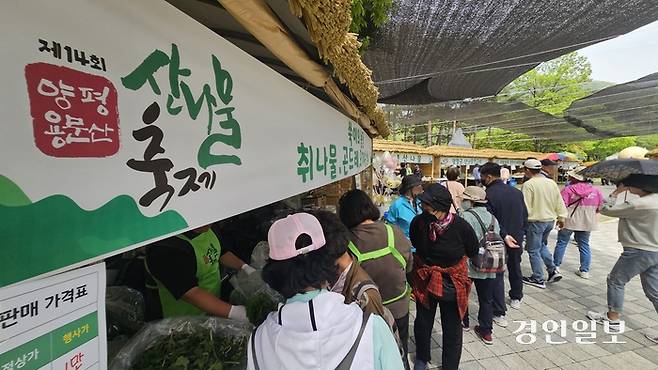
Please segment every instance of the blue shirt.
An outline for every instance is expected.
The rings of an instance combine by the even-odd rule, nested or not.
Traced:
[[[375,315],[371,315],[373,335],[374,370],[398,370],[403,369],[403,364],[397,344],[387,323],[379,316]],[[304,293],[300,293],[288,299],[285,303],[300,302],[307,302],[313,299],[322,293],[326,293],[326,290],[317,290]]]
[[[481,175],[479,169],[479,167],[475,167],[472,172],[473,176],[475,180],[481,180]]]
[[[422,213],[419,200],[416,201],[416,210],[412,206],[409,200],[404,196],[399,196],[390,206],[385,218],[386,222],[390,224],[396,225],[402,229],[408,239],[409,237],[409,229],[411,222],[416,215]]]

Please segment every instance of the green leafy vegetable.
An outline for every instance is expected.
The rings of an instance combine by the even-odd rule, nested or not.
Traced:
[[[278,302],[268,295],[263,293],[260,293],[248,299],[246,306],[247,316],[249,320],[253,325],[257,326],[264,322],[266,318],[269,313],[277,310]]]
[[[137,360],[132,369],[147,370],[223,370],[225,366],[237,365],[244,360],[246,353],[247,338],[216,337],[209,328],[192,334],[182,333],[173,333],[166,337],[162,338],[144,352]]]

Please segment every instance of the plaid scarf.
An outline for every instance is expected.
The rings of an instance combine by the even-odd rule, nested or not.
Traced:
[[[456,299],[460,318],[464,319],[468,306],[468,300],[471,288],[471,281],[468,276],[467,257],[465,256],[455,265],[447,268],[425,265],[421,258],[415,255],[414,260],[413,283],[413,294],[415,295],[417,302],[429,308],[429,294],[439,298],[443,297],[443,273],[448,274],[453,283],[456,293]]]
[[[443,220],[439,220],[434,222],[431,222],[429,226],[429,238],[432,242],[436,242],[437,238],[443,234],[451,224],[454,220],[454,213],[448,213]]]

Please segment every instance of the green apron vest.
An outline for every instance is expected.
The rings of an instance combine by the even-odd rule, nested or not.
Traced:
[[[191,239],[181,234],[176,237],[186,241],[194,250],[196,260],[198,287],[203,289],[216,296],[219,296],[221,279],[219,258],[221,254],[221,246],[219,240],[211,229]],[[163,318],[180,316],[199,315],[205,314],[205,312],[182,299],[176,300],[166,287],[162,283],[155,279],[161,303]]]
[[[347,246],[360,263],[364,261],[376,259],[383,257],[390,254],[396,259],[405,271],[407,265],[406,261],[400,252],[395,247],[394,233],[392,227],[389,225],[385,225],[387,232],[387,247],[366,253],[361,253],[351,240]],[[407,284],[404,291],[397,296],[381,302],[385,305],[395,302],[405,297],[411,290],[409,285]]]

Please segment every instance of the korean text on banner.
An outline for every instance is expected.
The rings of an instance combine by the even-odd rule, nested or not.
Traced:
[[[10,51],[0,61],[0,111],[4,114],[0,132],[0,144],[8,160],[0,161],[0,224],[2,228],[3,257],[0,261],[0,287],[74,268],[181,232],[204,225],[352,176],[370,166],[373,142],[356,123],[168,3],[160,0],[118,1],[31,0],[0,6],[0,47]],[[69,17],[73,8],[77,17]]]

